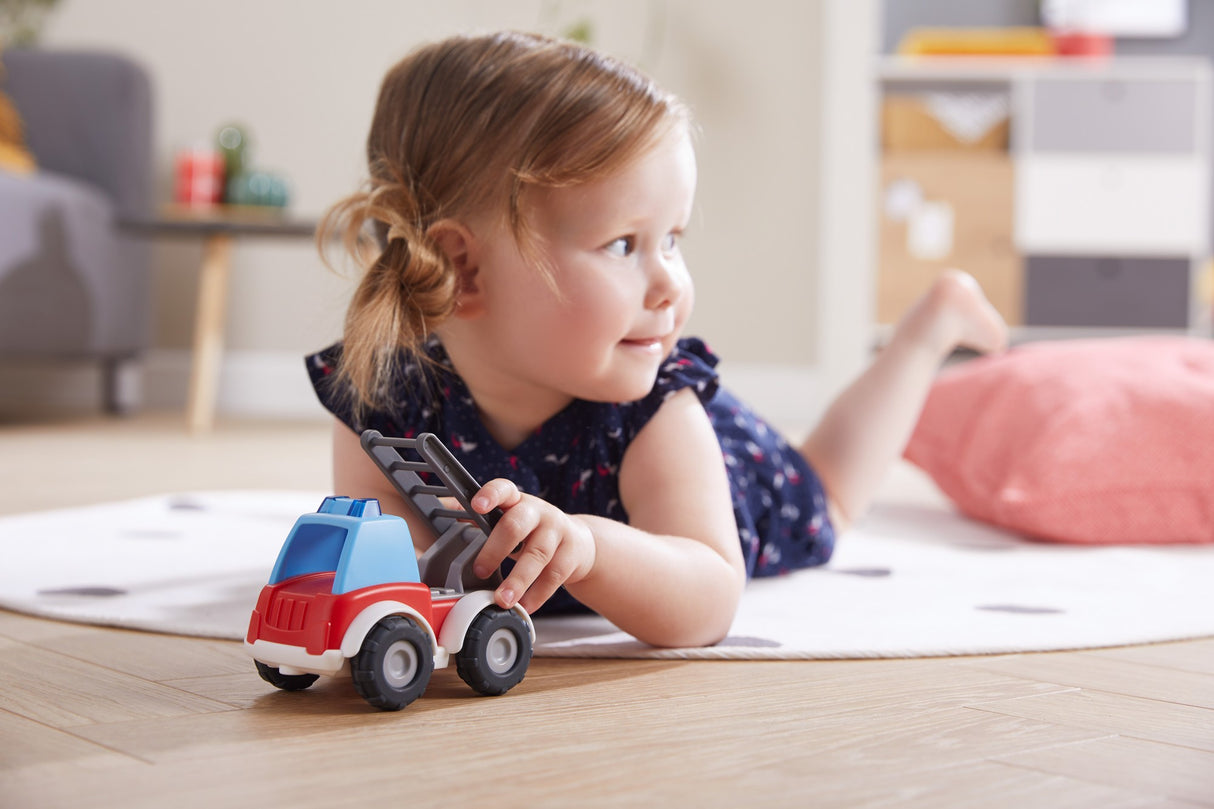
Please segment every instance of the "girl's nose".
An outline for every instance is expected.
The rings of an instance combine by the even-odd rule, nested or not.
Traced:
[[[662,309],[673,305],[682,293],[686,280],[686,270],[680,260],[658,256],[651,262],[648,275],[649,283],[646,291],[645,306],[649,309]]]

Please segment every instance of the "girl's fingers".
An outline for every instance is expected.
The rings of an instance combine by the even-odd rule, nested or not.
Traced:
[[[514,483],[506,479],[496,478],[487,483],[472,497],[471,504],[473,509],[479,513],[484,514],[495,508],[509,508],[519,503],[523,495]]]
[[[497,593],[499,606],[510,608],[526,594],[528,603],[543,604],[564,580],[563,576],[556,575],[557,580],[555,584],[550,583],[557,571],[550,569],[561,539],[552,528],[542,526],[527,537],[522,551],[517,558],[509,575],[498,588]]]
[[[522,597],[517,600],[528,613],[534,612],[556,593],[559,588],[569,579],[572,569],[568,558],[572,555],[559,548],[556,553],[540,574],[527,589]]]
[[[511,554],[521,549],[522,544],[539,524],[541,513],[533,501],[523,501],[521,497],[509,506],[477,556],[473,572],[480,578],[486,578]],[[486,502],[494,503],[488,509],[497,507],[496,497],[499,492],[495,489],[487,492],[494,480],[478,493],[477,499],[484,493],[487,498]],[[474,497],[474,508],[479,509],[480,505]]]
[[[541,606],[564,584],[581,571],[583,576],[594,561],[593,538],[586,528],[543,501],[522,495],[511,481],[495,479],[484,486],[472,500],[473,508],[483,513],[501,506],[504,512],[476,559],[474,571],[481,579],[488,578],[506,557],[511,556],[516,560],[509,574],[495,592],[495,599],[499,606],[507,609],[521,603],[529,612]]]

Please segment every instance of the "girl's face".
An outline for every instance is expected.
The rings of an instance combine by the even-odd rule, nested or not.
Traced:
[[[509,236],[480,241],[478,282],[484,285],[485,312],[475,321],[485,359],[522,387],[514,394],[548,396],[554,408],[573,398],[622,402],[641,398],[651,390],[660,364],[675,346],[693,306],[693,287],[678,242],[691,214],[696,182],[695,156],[689,135],[681,127],[662,138],[653,148],[609,178],[582,186],[534,191],[527,215],[554,275],[555,291]]]

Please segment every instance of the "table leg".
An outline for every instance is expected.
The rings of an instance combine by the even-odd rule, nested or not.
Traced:
[[[223,233],[209,235],[205,243],[200,275],[194,334],[193,352],[187,411],[187,425],[192,432],[207,432],[213,425],[218,387],[218,379],[222,357],[232,237]]]

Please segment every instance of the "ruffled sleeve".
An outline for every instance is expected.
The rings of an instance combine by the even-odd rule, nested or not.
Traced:
[[[652,395],[660,395],[662,402],[678,391],[688,387],[692,387],[702,402],[706,403],[712,399],[719,387],[719,379],[715,367],[719,360],[700,338],[683,338],[677,345],[659,371]]]
[[[715,369],[718,359],[700,338],[685,338],[680,340],[660,368],[653,388],[647,396],[637,401],[620,406],[624,427],[629,441],[645,426],[666,400],[683,389],[692,388],[702,403],[706,404],[714,398],[719,388],[719,378]]]

